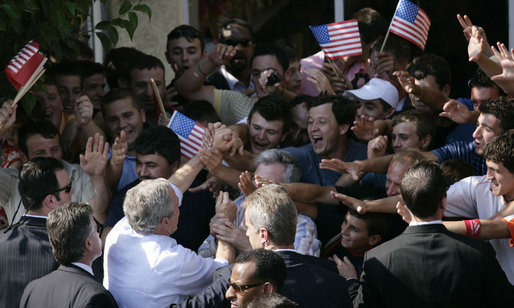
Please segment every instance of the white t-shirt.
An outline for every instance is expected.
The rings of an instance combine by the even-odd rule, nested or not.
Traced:
[[[490,188],[490,183],[485,176],[472,176],[455,183],[450,187],[447,193],[447,199],[445,213],[445,217],[461,217],[485,219],[489,218],[507,206],[503,197],[494,195]],[[494,239],[489,241],[495,250],[498,261],[505,273],[510,283],[514,285],[514,248],[510,247],[509,239]]]

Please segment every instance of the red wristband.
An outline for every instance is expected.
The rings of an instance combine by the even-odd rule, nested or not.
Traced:
[[[478,239],[480,235],[481,227],[480,220],[478,219],[474,219],[470,220],[466,220],[464,221],[465,225],[465,230],[466,236],[476,238]]]

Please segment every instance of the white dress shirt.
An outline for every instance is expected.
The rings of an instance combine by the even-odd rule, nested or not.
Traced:
[[[202,258],[192,251],[177,244],[176,240],[168,236],[155,234],[143,235],[136,232],[131,228],[126,217],[116,224],[107,237],[105,247],[104,268],[105,272],[103,286],[111,292],[120,307],[167,307],[171,304],[182,302],[190,295],[194,295],[202,291],[212,283],[214,273],[217,268],[227,265],[227,261],[223,259]]]

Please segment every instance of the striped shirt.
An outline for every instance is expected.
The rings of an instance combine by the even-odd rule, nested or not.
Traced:
[[[214,108],[220,117],[222,123],[231,125],[236,123],[240,120],[248,116],[249,113],[258,99],[257,97],[249,97],[244,94],[238,92],[227,90],[222,90],[214,89]]]
[[[449,144],[437,149],[431,151],[436,155],[436,156],[440,162],[451,159],[457,158],[462,160],[471,166],[475,171],[476,175],[485,175],[487,172],[487,167],[485,163],[485,158],[476,154],[475,149],[475,141],[468,142],[464,142],[460,141]]]

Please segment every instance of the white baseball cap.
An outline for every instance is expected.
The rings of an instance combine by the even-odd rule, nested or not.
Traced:
[[[371,100],[380,99],[384,100],[388,104],[394,108],[396,108],[399,102],[399,96],[398,91],[395,86],[388,81],[378,78],[372,78],[371,80],[359,89],[353,90],[348,90],[344,92],[344,96],[353,99],[359,99],[367,101]]]

